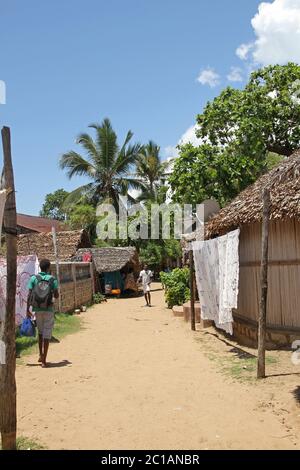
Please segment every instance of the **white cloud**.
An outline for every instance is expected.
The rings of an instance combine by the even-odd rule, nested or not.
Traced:
[[[242,44],[238,47],[236,51],[236,55],[242,60],[247,60],[249,56],[249,54],[254,45],[251,43],[247,44]]]
[[[220,78],[219,74],[215,72],[213,68],[208,67],[207,69],[203,69],[200,73],[197,79],[198,82],[203,85],[207,85],[213,88],[220,84]]]
[[[189,143],[194,144],[192,145],[197,146],[201,145],[202,141],[201,139],[197,138],[195,132],[197,128],[196,124],[193,126],[189,127],[180,138],[177,144],[177,145],[181,145]],[[177,157],[179,152],[176,146],[167,146],[165,149],[165,155],[167,159],[174,158],[172,157]]]
[[[243,72],[241,68],[237,67],[231,67],[229,74],[227,75],[227,79],[232,82],[242,82],[243,80]]]
[[[259,5],[258,12],[251,21],[256,37],[255,42],[250,44],[242,44],[236,51],[238,56],[245,61],[248,57],[252,48],[252,57],[255,62],[263,65],[276,64],[284,64],[289,61],[300,62],[300,0],[274,0],[270,3],[263,2]]]

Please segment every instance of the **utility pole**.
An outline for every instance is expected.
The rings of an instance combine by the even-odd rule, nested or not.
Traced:
[[[1,132],[4,158],[4,166],[5,188],[7,191],[7,195],[4,213],[4,225],[6,232],[7,262],[6,309],[5,313],[4,324],[0,326],[0,338],[4,352],[4,364],[0,364],[0,426],[2,445],[3,450],[16,450],[16,432],[17,426],[16,403],[16,382],[15,378],[16,362],[15,331],[15,308],[16,286],[17,264],[17,236],[16,213],[15,191],[13,170],[11,154],[11,148],[10,129],[7,127],[3,127]]]

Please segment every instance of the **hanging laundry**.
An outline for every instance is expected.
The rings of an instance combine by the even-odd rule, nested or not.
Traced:
[[[38,273],[39,269],[38,259],[36,255],[31,255],[27,256],[17,256],[17,271],[16,294],[15,312],[16,322],[17,326],[21,324],[23,319],[26,317],[27,309],[28,283],[31,276]],[[6,300],[6,259],[2,258],[0,260],[0,321],[4,321],[5,316]]]
[[[218,328],[225,330],[229,334],[233,334],[232,324],[233,320],[232,313],[232,309],[237,308],[239,273],[239,257],[238,253],[239,241],[239,230],[236,230],[224,236],[210,240],[204,241],[197,241],[192,243],[195,266],[196,278],[197,286],[201,308],[201,318],[207,320],[213,320]]]

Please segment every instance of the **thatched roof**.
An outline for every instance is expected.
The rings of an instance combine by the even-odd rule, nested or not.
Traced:
[[[125,267],[129,263],[135,271],[139,269],[139,260],[137,251],[135,247],[107,247],[103,248],[94,248],[86,250],[84,249],[78,250],[78,255],[82,254],[88,251],[92,254],[92,258],[97,272],[111,272],[118,271]]]
[[[47,258],[51,261],[55,261],[52,233],[34,233],[32,234],[26,234],[18,236],[18,254],[21,255],[37,254],[38,259]],[[88,248],[92,246],[87,232],[83,230],[78,230],[76,231],[67,231],[57,232],[57,243],[58,257],[60,261],[68,261],[74,256],[79,248]]]
[[[243,225],[250,224],[260,221],[262,217],[262,193],[265,188],[271,184],[271,207],[270,216],[271,220],[280,220],[292,218],[300,218],[300,149],[291,156],[287,158],[277,166],[269,172],[260,177],[255,183],[244,190],[228,205],[224,208],[206,224],[205,238],[210,238],[216,236],[222,235]]]

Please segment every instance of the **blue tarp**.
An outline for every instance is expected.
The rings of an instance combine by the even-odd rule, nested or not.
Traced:
[[[105,272],[104,275],[105,286],[106,284],[110,284],[112,285],[112,289],[121,289],[122,292],[124,289],[124,281],[119,270],[114,272]]]

